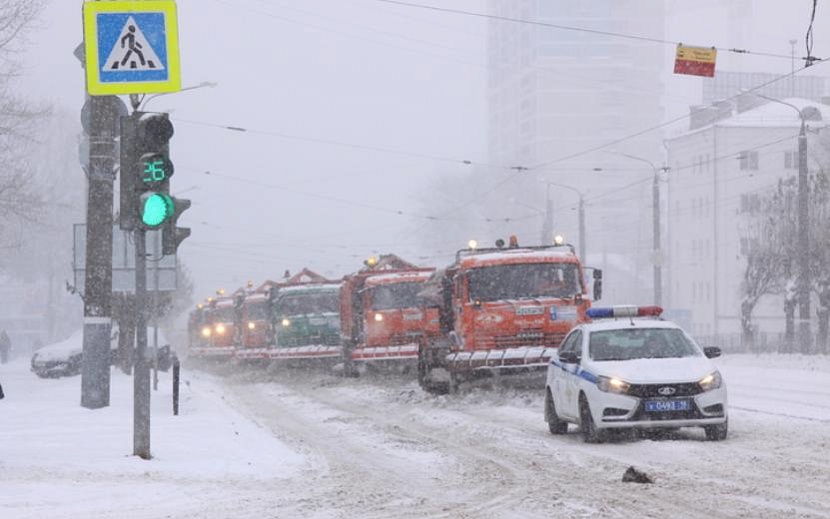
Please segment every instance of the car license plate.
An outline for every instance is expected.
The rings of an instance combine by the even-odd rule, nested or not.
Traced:
[[[691,402],[686,399],[682,400],[654,400],[645,402],[645,412],[660,412],[683,411],[689,411],[691,408]]]

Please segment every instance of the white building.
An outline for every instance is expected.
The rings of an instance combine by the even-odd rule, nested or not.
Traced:
[[[740,334],[741,283],[745,266],[742,248],[749,246],[745,233],[748,212],[758,207],[760,197],[775,190],[778,180],[798,174],[797,140],[802,121],[795,109],[778,102],[769,103],[735,114],[731,105],[722,104],[716,112],[693,117],[691,130],[666,141],[669,161],[667,208],[668,220],[666,286],[668,308],[691,319],[693,333],[700,336]],[[779,297],[767,296],[755,308],[754,321],[761,332],[784,332],[783,300]],[[783,99],[807,114],[808,128],[814,131],[830,123],[830,106],[798,98]],[[810,160],[810,168],[815,167],[817,162]],[[811,132],[810,143],[816,138]]]

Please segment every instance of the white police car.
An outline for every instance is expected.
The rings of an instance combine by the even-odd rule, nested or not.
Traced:
[[[579,424],[586,442],[602,442],[608,430],[625,428],[668,429],[699,426],[704,428],[708,440],[726,439],[728,427],[726,387],[720,374],[709,359],[721,355],[720,349],[715,347],[701,349],[678,325],[656,319],[662,312],[660,307],[625,307],[593,308],[587,311],[594,322],[575,327],[563,341],[550,363],[547,373],[545,407],[545,418],[552,434],[566,434],[569,423]],[[655,319],[634,319],[650,316]]]

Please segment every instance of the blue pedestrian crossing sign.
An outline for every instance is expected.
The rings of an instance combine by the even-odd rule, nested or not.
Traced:
[[[83,8],[87,83],[87,90],[90,95],[109,95],[174,92],[181,89],[176,5],[174,0],[118,0],[114,1],[86,1]]]

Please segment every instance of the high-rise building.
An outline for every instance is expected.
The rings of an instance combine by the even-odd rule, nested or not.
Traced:
[[[652,250],[651,167],[645,162],[601,151],[581,154],[565,161],[563,157],[591,150],[663,123],[662,76],[668,63],[666,46],[634,39],[615,37],[601,32],[663,38],[665,5],[659,0],[489,0],[490,14],[501,17],[542,22],[547,25],[492,19],[488,37],[489,70],[488,89],[490,162],[502,165],[530,167],[528,174],[504,187],[505,208],[491,204],[506,214],[528,212],[528,208],[506,209],[519,202],[539,208],[554,208],[552,221],[545,226],[540,219],[522,221],[524,228],[515,230],[536,241],[540,230],[551,228],[576,244],[578,229],[575,193],[554,187],[546,192],[554,199],[546,205],[545,190],[538,177],[570,186],[584,193],[586,198],[639,182],[635,187],[602,199],[603,203],[588,203],[586,212],[587,260],[590,265],[605,268],[619,283],[606,287],[609,301],[651,302],[651,267],[657,256]],[[657,129],[609,147],[607,151],[629,154],[662,166],[664,151],[661,131]]]
[[[591,148],[661,123],[663,111],[661,105],[665,47],[651,43],[586,32],[497,20],[490,24],[489,41],[489,144],[492,161],[497,163],[531,165],[553,161],[573,152]],[[500,16],[601,31],[640,35],[659,38],[663,36],[664,8],[660,0],[583,0],[579,1],[525,0],[490,0],[490,13]],[[662,156],[659,131],[620,146],[627,152],[659,160]],[[598,159],[594,156],[581,158],[582,163],[596,163]]]

